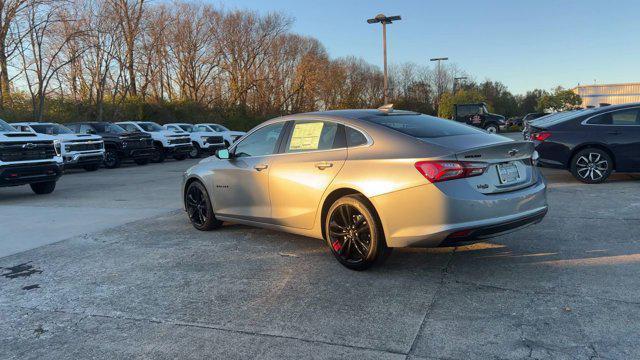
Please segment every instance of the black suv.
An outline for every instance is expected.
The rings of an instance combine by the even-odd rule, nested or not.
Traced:
[[[489,112],[485,103],[474,103],[470,104],[454,104],[454,115],[453,119],[459,122],[462,122],[477,127],[482,128],[492,133],[497,133],[500,129],[505,127],[506,121],[504,116],[495,114]]]
[[[149,162],[154,152],[153,142],[150,135],[142,132],[128,132],[119,126],[115,124],[107,122],[79,122],[75,123],[67,124],[67,127],[73,131],[80,134],[95,134],[99,135],[103,138],[105,149],[105,157],[104,164],[106,168],[118,168],[124,159],[132,159],[139,165],[144,165]]]

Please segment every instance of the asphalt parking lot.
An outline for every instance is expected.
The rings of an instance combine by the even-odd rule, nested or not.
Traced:
[[[397,249],[383,267],[364,272],[351,272],[337,263],[320,240],[231,224],[216,232],[197,232],[180,209],[179,183],[182,171],[196,161],[190,160],[86,173],[78,170],[64,176],[54,194],[36,197],[28,187],[0,188],[0,359],[139,358],[302,358],[467,359],[471,358],[628,359],[640,357],[640,176],[616,174],[605,184],[588,186],[574,180],[567,171],[546,170],[550,210],[543,222],[527,229],[468,247],[430,249]]]

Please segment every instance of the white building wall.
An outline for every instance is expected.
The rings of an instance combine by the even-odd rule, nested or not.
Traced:
[[[597,107],[600,103],[617,104],[622,104],[627,103],[640,102],[640,83],[627,83],[625,84],[613,84],[591,85],[578,86],[572,90],[583,98],[582,107],[593,106]]]

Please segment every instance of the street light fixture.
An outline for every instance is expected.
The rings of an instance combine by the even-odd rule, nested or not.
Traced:
[[[458,81],[462,80],[466,80],[468,78],[466,77],[455,77],[453,83],[453,95],[457,94],[456,93],[457,86],[456,86]]]
[[[388,102],[388,84],[387,61],[386,36],[386,25],[392,23],[395,21],[401,20],[401,16],[398,15],[394,16],[386,16],[383,14],[377,14],[374,18],[366,20],[368,24],[382,23],[383,33],[383,47],[384,69],[384,84],[383,88],[384,96],[384,103],[387,104]]]
[[[441,57],[437,58],[431,58],[430,61],[432,62],[437,61],[437,77],[436,81],[437,91],[437,100],[439,103],[440,96],[442,95],[443,85],[441,69],[441,62],[444,61],[448,60],[448,57]]]

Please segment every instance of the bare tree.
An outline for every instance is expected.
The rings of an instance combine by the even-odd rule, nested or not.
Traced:
[[[17,28],[13,25],[27,8],[28,4],[28,0],[0,0],[0,90],[1,94],[0,103],[0,109],[7,105],[11,105],[11,84],[8,69],[8,64],[18,45],[22,38],[21,33],[11,32]]]

